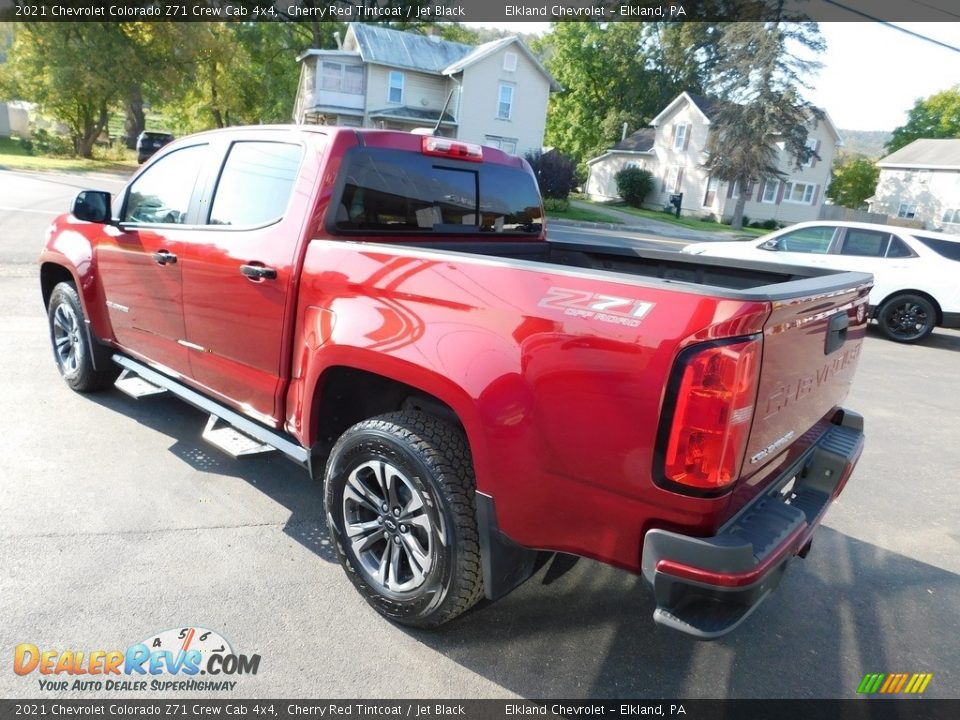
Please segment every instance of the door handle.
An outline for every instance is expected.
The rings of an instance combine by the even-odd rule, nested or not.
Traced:
[[[267,267],[261,265],[245,264],[240,266],[240,272],[245,276],[256,281],[266,279],[276,279],[277,275],[277,271],[273,268]]]
[[[177,256],[174,254],[166,250],[160,250],[152,254],[153,259],[159,264],[162,265],[169,263],[173,264],[177,262]]]

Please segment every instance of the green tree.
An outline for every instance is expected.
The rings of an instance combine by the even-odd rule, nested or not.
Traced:
[[[852,209],[860,209],[864,207],[866,199],[874,195],[879,175],[879,169],[873,161],[863,156],[839,157],[834,163],[831,173],[831,181],[826,194],[835,204]]]
[[[129,82],[131,75],[138,67],[136,54],[123,30],[123,23],[31,23],[18,26],[5,64],[0,69],[0,86],[6,96],[22,98],[37,103],[42,112],[65,124],[68,128],[75,152],[85,158],[91,157],[93,146],[107,126],[110,109]]]
[[[887,151],[891,153],[907,145],[917,139],[960,138],[960,84],[924,99],[918,99],[908,114],[908,120],[906,124],[895,129],[891,139],[887,144]]]
[[[553,25],[550,33],[532,44],[532,49],[544,58],[546,66],[563,89],[551,95],[547,122],[545,144],[557,147],[580,163],[599,154],[620,139],[624,122],[630,131],[643,127],[682,91],[701,92],[713,61],[718,34],[714,26],[704,23],[624,23],[562,22]]]
[[[708,159],[704,166],[712,177],[746,188],[755,182],[782,177],[784,173],[779,169],[780,143],[797,169],[809,160],[813,152],[806,144],[809,126],[821,120],[822,112],[800,97],[799,88],[808,86],[805,78],[820,66],[815,60],[797,55],[792,48],[805,48],[799,52],[820,53],[826,48],[815,22],[784,22],[774,21],[730,23],[723,28],[719,41],[716,68],[716,89],[722,101],[713,120],[707,147]],[[733,214],[731,225],[735,229],[741,229],[747,192],[740,192]]]

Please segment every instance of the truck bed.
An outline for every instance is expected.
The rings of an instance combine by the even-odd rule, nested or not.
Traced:
[[[409,243],[414,247],[504,258],[522,262],[534,262],[607,272],[670,283],[682,283],[687,291],[700,291],[725,298],[761,301],[781,300],[812,292],[821,293],[848,288],[851,283],[865,283],[870,281],[869,274],[843,272],[821,268],[790,266],[761,262],[685,255],[680,253],[611,245],[561,242],[499,242],[443,241]]]

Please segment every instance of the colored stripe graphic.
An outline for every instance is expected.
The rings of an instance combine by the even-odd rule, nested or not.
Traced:
[[[862,679],[856,690],[857,694],[872,694],[876,693],[887,694],[923,694],[933,677],[933,673],[895,673],[891,674],[879,673],[867,673]]]

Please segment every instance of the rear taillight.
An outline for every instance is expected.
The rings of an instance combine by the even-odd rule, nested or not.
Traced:
[[[421,143],[422,154],[479,162],[483,159],[482,149],[480,145],[455,141],[447,138],[431,136],[423,136]]]
[[[669,482],[706,492],[722,490],[738,478],[750,431],[758,382],[761,350],[761,339],[712,344],[683,354],[675,371],[673,387],[674,409],[664,445],[663,477]]]

